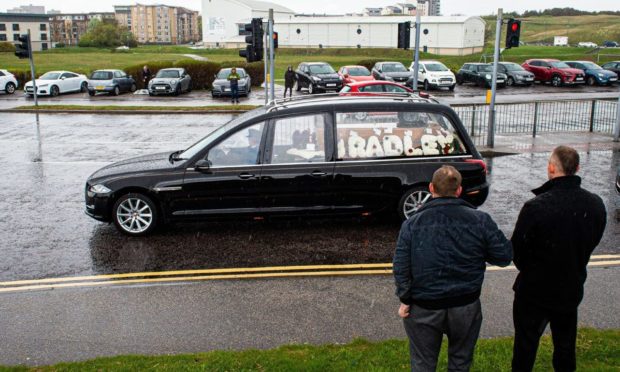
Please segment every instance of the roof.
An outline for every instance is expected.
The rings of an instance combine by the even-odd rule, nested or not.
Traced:
[[[376,108],[384,108],[388,105],[394,105],[410,107],[411,103],[431,104],[434,106],[444,106],[431,99],[422,98],[414,94],[407,93],[395,94],[385,94],[373,96],[364,95],[346,94],[342,95],[338,93],[333,94],[322,94],[310,96],[303,96],[293,97],[292,99],[276,100],[275,105],[268,106],[270,112],[274,109],[294,108],[309,109],[311,110],[320,107],[324,108],[326,104],[338,109],[339,106],[347,107],[352,105],[359,106],[372,106],[371,109]]]
[[[286,7],[273,3],[264,1],[250,0],[230,0],[250,7],[252,10],[263,11],[269,11],[269,9],[273,9],[275,13],[276,12],[285,13],[289,13],[294,14],[294,11]]]
[[[415,22],[415,16],[389,16],[367,17],[357,17],[295,17],[291,19],[285,19],[277,20],[277,24],[290,24],[311,23],[320,24],[324,23],[333,24],[394,24],[409,21]],[[472,20],[477,20],[484,24],[487,24],[481,17],[473,16],[421,16],[421,24],[462,24]],[[242,0],[234,0],[238,1]]]
[[[43,22],[49,22],[50,15],[42,14],[36,14],[14,13],[0,13],[0,21],[19,21],[30,22],[34,21]]]

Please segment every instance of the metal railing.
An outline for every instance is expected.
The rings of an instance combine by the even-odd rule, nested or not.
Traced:
[[[596,100],[573,100],[569,101],[543,101],[505,104],[496,104],[495,135],[514,134],[531,134],[534,138],[538,133],[561,132],[593,132],[612,135],[614,126],[617,116],[618,105],[617,101]],[[489,106],[485,105],[453,105],[452,107],[460,117],[465,127],[476,145],[485,145],[488,128]]]

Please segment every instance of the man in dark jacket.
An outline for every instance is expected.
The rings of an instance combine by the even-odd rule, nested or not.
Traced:
[[[479,298],[487,262],[495,265],[506,266],[512,261],[512,249],[510,243],[490,216],[458,197],[462,192],[460,172],[451,166],[443,166],[434,173],[429,189],[433,197],[402,225],[393,262],[393,267],[396,284],[396,293],[401,302],[399,314],[404,320],[404,325],[410,344],[411,367],[413,371],[435,371],[443,334],[447,334],[449,342],[448,357],[448,371],[467,371],[472,363],[474,350],[479,334],[482,318]]]
[[[292,97],[292,90],[294,86],[296,79],[297,81],[296,75],[292,68],[293,67],[289,65],[284,77],[285,79],[285,84],[284,97],[286,97],[286,93],[288,89],[289,91],[289,97]]]
[[[535,361],[539,340],[547,325],[550,324],[554,346],[553,366],[556,371],[574,371],[576,367],[575,347],[577,330],[577,308],[583,297],[583,287],[587,274],[586,269],[591,253],[601,240],[606,223],[606,213],[604,205],[600,197],[580,188],[581,178],[575,175],[579,168],[579,155],[574,149],[561,145],[552,152],[547,168],[549,181],[532,192],[537,196],[526,202],[521,211],[511,240],[514,248],[514,261],[519,273],[513,287],[515,294],[513,312],[515,332],[514,349],[512,365],[513,371],[531,371]]]
[[[144,89],[148,89],[148,85],[150,80],[151,80],[152,75],[150,70],[147,65],[144,65],[142,71],[142,79],[144,87]]]

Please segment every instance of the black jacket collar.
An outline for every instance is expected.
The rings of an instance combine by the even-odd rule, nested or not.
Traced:
[[[581,182],[581,178],[578,176],[572,175],[574,176],[564,176],[555,178],[548,181],[538,188],[531,190],[537,196],[548,191],[552,189],[575,189],[580,187]]]
[[[427,202],[421,207],[418,210],[418,212],[432,208],[442,206],[462,206],[469,207],[476,210],[476,207],[464,200],[456,197],[440,197],[438,198],[433,198]]]

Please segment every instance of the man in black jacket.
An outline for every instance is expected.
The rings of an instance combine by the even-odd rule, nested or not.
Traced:
[[[285,99],[287,90],[289,91],[289,97],[292,97],[292,90],[297,79],[296,75],[292,68],[293,67],[289,65],[286,72],[284,77],[285,79],[285,84],[284,97]]]
[[[399,314],[404,320],[404,325],[410,344],[411,367],[413,371],[435,371],[444,332],[448,336],[448,371],[467,371],[472,363],[474,350],[479,334],[482,318],[479,298],[487,262],[495,265],[506,266],[512,261],[512,246],[490,216],[458,197],[462,192],[460,172],[451,166],[443,166],[434,173],[429,189],[433,197],[402,225],[393,262],[393,267],[396,284],[396,293],[401,302]]]
[[[549,181],[532,192],[537,196],[526,202],[521,211],[511,240],[514,248],[514,260],[519,272],[513,287],[515,294],[513,313],[515,331],[514,350],[512,364],[513,371],[531,371],[535,361],[539,340],[547,325],[550,324],[554,347],[553,364],[555,371],[574,371],[576,367],[575,347],[577,330],[577,308],[583,297],[583,286],[587,275],[586,268],[592,252],[601,240],[606,223],[606,210],[600,197],[581,188],[581,178],[575,175],[579,168],[579,155],[573,148],[559,145],[552,153],[547,168]]]

